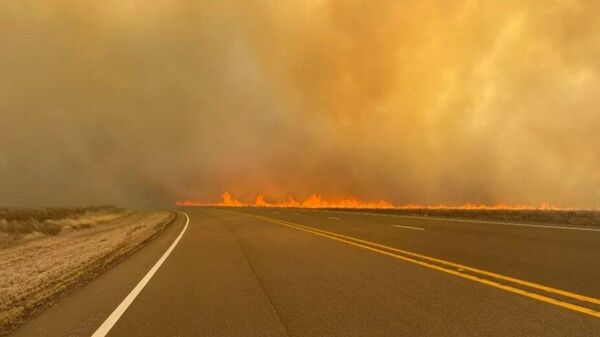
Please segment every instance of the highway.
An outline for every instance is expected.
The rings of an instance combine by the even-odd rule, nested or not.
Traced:
[[[11,336],[71,337],[76,336],[113,337],[128,336],[498,336],[600,336],[600,228],[594,228],[450,220],[394,216],[372,213],[294,209],[246,208],[181,208],[182,214],[169,230],[126,260],[68,296],[14,332]],[[162,257],[162,263],[145,279]]]

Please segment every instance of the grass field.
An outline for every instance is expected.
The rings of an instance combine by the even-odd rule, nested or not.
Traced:
[[[76,286],[85,283],[139,247],[164,229],[174,220],[175,216],[171,211],[148,212],[133,212],[110,207],[99,207],[95,208],[31,210],[0,209],[0,335],[6,335],[15,327],[27,320],[31,315],[52,303],[62,294]]]
[[[75,230],[84,229],[110,220],[124,215],[126,211],[114,207],[106,206],[101,207],[73,208],[72,209],[56,208],[52,208],[40,210],[34,209],[18,209],[0,208],[0,248],[4,248],[9,247],[21,241],[41,237],[45,235],[57,235],[63,232],[69,232]]]
[[[421,216],[447,218],[510,221],[515,222],[538,223],[560,224],[578,226],[600,227],[600,211],[580,210],[562,210],[510,209],[454,209],[450,208],[444,209],[432,209],[422,208],[420,209],[392,209],[386,210],[376,209],[372,210],[344,209],[342,210],[347,211],[374,212],[381,213],[414,216]]]

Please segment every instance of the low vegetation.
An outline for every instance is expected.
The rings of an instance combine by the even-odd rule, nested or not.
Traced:
[[[124,214],[124,210],[109,206],[99,207],[75,208],[70,209],[60,208],[50,208],[42,210],[32,209],[20,209],[0,208],[0,248],[5,248],[25,239],[29,239],[39,237],[45,235],[57,235],[63,230],[67,231],[80,229],[89,227],[93,224],[99,224],[103,222],[120,216]]]
[[[152,212],[133,212],[111,207],[96,207],[91,208],[32,210],[0,209],[0,336],[6,334],[33,314],[50,304],[62,294],[92,278],[135,250],[163,230],[176,216],[170,211]]]
[[[424,216],[429,217],[452,218],[507,221],[516,222],[558,224],[578,226],[600,227],[600,211],[578,210],[556,210],[498,209],[431,209],[423,208],[421,209],[403,209],[381,210],[358,210],[362,212],[370,212],[387,213],[411,216]]]

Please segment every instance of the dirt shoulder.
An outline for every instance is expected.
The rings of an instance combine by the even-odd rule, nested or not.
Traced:
[[[11,213],[4,210],[5,218],[0,211],[0,224],[10,231],[0,231],[0,242],[4,243],[0,251],[0,337],[7,334],[34,314],[55,302],[66,293],[86,283],[137,249],[167,228],[175,219],[175,214],[169,211],[147,212],[133,212],[110,208],[100,208],[66,213],[50,218],[45,216],[15,219],[10,217]]]

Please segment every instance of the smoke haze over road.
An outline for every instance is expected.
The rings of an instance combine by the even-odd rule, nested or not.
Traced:
[[[272,200],[283,200],[289,195],[302,199],[314,192],[333,198],[352,196],[369,200],[387,199],[394,203],[459,204],[467,202],[521,204],[548,203],[559,206],[590,207],[593,190],[600,190],[600,20],[600,2],[591,1],[343,1],[268,1],[114,0],[94,1],[23,0],[0,2],[0,205],[17,206],[104,204],[135,206],[166,204],[185,199],[218,200],[224,190],[242,200],[252,200],[259,193]]]

